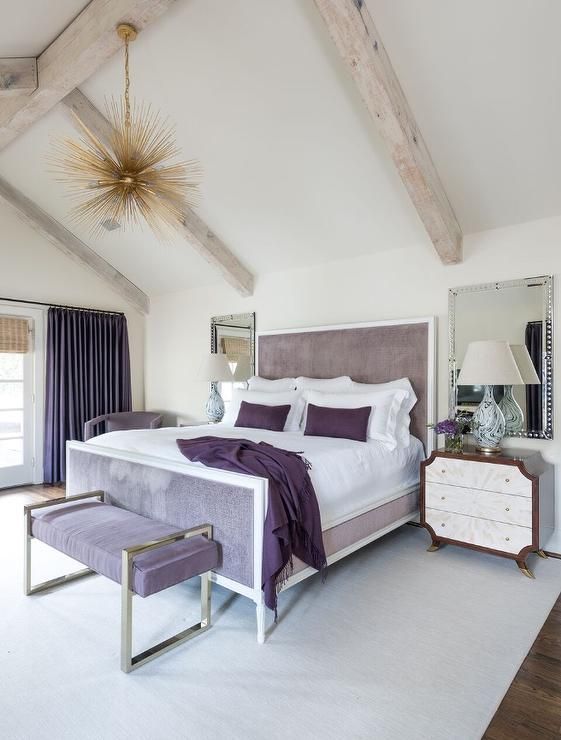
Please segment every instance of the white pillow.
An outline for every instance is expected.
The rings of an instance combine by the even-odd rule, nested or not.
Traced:
[[[296,378],[285,378],[273,380],[268,379],[257,376],[253,376],[248,381],[248,387],[250,391],[273,392],[282,392],[296,389]]]
[[[389,390],[366,393],[323,393],[315,391],[304,391],[304,399],[306,403],[333,408],[358,408],[370,406],[374,409],[370,416],[367,434],[369,438],[383,442],[388,449],[395,450],[398,444],[396,436],[397,416],[408,392],[401,389],[387,389]],[[306,418],[304,413],[304,426]]]
[[[353,382],[349,376],[342,376],[334,378],[322,379],[301,376],[296,379],[296,385],[297,389],[304,391],[310,390],[311,391],[332,392],[336,393],[341,391],[348,390],[352,387]]]
[[[291,405],[283,431],[298,431],[304,408],[304,401],[301,393],[297,390],[273,393],[240,389],[234,389],[231,402],[229,404],[222,422],[229,426],[234,426],[237,419],[242,401],[269,406]]]
[[[396,437],[398,444],[402,447],[408,447],[410,443],[410,413],[418,399],[408,378],[402,378],[397,380],[376,384],[369,384],[352,381],[352,386],[350,390],[353,392],[373,392],[395,388],[407,391],[407,396],[404,400],[398,414],[396,429]]]

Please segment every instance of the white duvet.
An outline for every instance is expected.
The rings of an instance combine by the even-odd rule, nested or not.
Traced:
[[[222,424],[212,426],[207,425],[188,427],[117,431],[98,436],[88,442],[97,446],[138,453],[198,466],[202,464],[189,462],[179,451],[175,440],[211,435],[232,438],[245,438],[256,442],[263,441],[283,449],[302,452],[312,465],[310,472],[318,500],[323,530],[365,512],[374,506],[393,500],[419,481],[419,463],[424,458],[423,446],[417,438],[411,436],[409,446],[390,451],[379,441],[358,442],[351,440],[311,436],[304,436],[302,432],[276,432],[258,429],[236,428]]]

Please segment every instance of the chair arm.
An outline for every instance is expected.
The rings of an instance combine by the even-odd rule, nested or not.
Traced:
[[[162,415],[160,415],[156,417],[150,422],[150,427],[151,429],[160,428],[162,423]]]
[[[93,419],[87,421],[84,425],[84,441],[91,439],[94,435],[94,427],[100,423],[106,420],[107,416],[106,414],[97,417]]]

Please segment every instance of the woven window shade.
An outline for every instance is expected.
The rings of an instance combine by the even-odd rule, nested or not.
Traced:
[[[231,336],[221,337],[221,351],[229,357],[234,356],[249,355],[250,351],[250,344],[247,338]]]
[[[0,316],[0,353],[27,353],[29,350],[29,340],[28,321],[27,319],[8,316]]]

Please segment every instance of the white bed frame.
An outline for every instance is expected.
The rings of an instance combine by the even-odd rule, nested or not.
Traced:
[[[176,462],[142,454],[117,450],[88,443],[73,441],[67,443],[67,490],[73,491],[72,470],[69,458],[70,450],[78,450],[110,458],[149,466],[245,488],[251,489],[253,497],[253,587],[249,587],[219,574],[212,573],[212,581],[226,588],[249,598],[256,604],[257,626],[257,641],[262,644],[265,640],[266,626],[266,611],[261,583],[264,526],[268,499],[268,481],[262,478],[211,468],[200,467],[187,462]],[[264,335],[374,327],[421,323],[428,323],[427,404],[428,424],[435,420],[435,322],[433,317],[424,318],[310,327],[291,330],[281,330],[257,333],[256,357],[258,357],[258,339]],[[415,518],[408,515],[327,557],[328,564],[332,564]],[[317,572],[312,567],[306,567],[289,578],[283,589],[287,589]],[[426,455],[432,451],[433,434],[427,434]],[[342,519],[325,527],[323,531],[346,520]],[[400,492],[400,496],[419,487],[414,487]],[[350,518],[357,516],[355,511]]]

